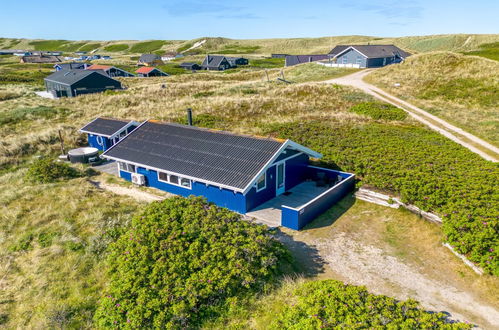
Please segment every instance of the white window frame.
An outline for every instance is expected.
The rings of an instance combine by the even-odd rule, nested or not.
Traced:
[[[266,171],[255,181],[256,192],[259,192],[266,189],[267,188]],[[262,177],[263,177],[264,185],[262,188],[259,188],[258,185],[259,182]]]
[[[118,166],[119,170],[124,172],[131,173],[136,173],[137,167],[136,165],[131,164],[124,162],[118,162]],[[134,170],[135,171],[130,171],[130,170],[129,166],[133,166]],[[124,170],[123,168],[123,164],[125,168]]]
[[[348,63],[348,59],[345,55],[343,58],[342,56],[342,64],[347,64]]]
[[[157,173],[157,178],[159,182],[161,182],[172,185],[184,188],[184,189],[188,189],[192,190],[192,180],[178,175],[170,174],[168,172],[162,171],[156,171]],[[170,180],[170,176],[174,176],[178,178],[178,184],[176,183],[172,183]],[[167,175],[167,181],[164,180],[160,178],[160,173]],[[187,185],[189,186],[182,185],[182,180],[187,180],[189,184]]]

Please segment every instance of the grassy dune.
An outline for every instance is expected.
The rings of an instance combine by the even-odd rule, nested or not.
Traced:
[[[409,101],[450,122],[499,146],[499,62],[472,56],[466,56],[454,53],[444,52],[424,54],[411,57],[403,64],[390,66],[377,70],[368,76],[368,80],[392,93]],[[394,87],[394,83],[400,83],[401,87]]]
[[[175,41],[158,40],[138,41],[79,41],[57,40],[36,40],[0,38],[0,48],[19,48],[45,50],[59,50],[71,52],[78,50],[88,50],[99,49],[100,52],[134,54],[145,52],[160,52],[177,50],[182,51],[187,49],[199,41],[207,40],[202,46],[191,51],[203,54],[207,52],[229,54],[260,54],[281,53],[299,54],[304,53],[317,54],[329,52],[335,45],[348,43],[367,44],[393,44],[412,52],[445,51],[455,51],[462,52],[479,50],[482,45],[499,42],[499,34],[482,35],[464,34],[453,34],[449,35],[436,35],[392,38],[365,36],[340,36],[313,38],[247,39],[242,40],[225,38],[204,37],[191,40]]]

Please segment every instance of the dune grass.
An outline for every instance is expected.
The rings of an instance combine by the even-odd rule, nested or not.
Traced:
[[[499,63],[488,59],[446,52],[437,52],[409,57],[405,63],[386,67],[375,71],[366,78],[370,82],[381,87],[397,96],[407,100],[440,117],[494,144],[499,147],[499,113],[498,109],[499,99]],[[401,84],[396,88],[395,83]]]
[[[499,61],[499,42],[494,42],[496,43],[491,43],[480,45],[480,49],[478,50],[465,52],[464,54],[468,55],[472,55],[479,56],[494,60]]]

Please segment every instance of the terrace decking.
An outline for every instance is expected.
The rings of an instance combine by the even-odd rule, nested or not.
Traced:
[[[289,190],[287,193],[280,195],[270,200],[250,211],[246,213],[247,216],[254,218],[259,222],[266,224],[271,227],[277,227],[281,225],[281,206],[284,205],[294,208],[298,208],[320,195],[330,188],[329,186],[321,187],[317,187],[316,182],[312,181],[305,181]]]

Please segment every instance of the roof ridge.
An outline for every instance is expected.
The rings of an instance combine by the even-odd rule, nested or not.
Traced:
[[[263,140],[272,141],[282,143],[284,143],[285,139],[281,139],[269,137],[239,133],[218,129],[209,128],[196,126],[187,125],[178,123],[169,122],[154,120],[146,120],[149,122],[157,124],[168,125],[185,128],[189,129],[198,130],[214,133],[243,137],[256,139]]]

